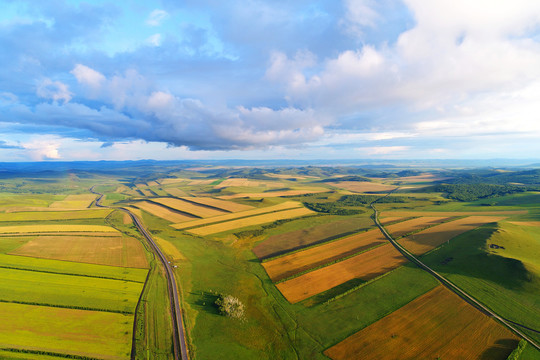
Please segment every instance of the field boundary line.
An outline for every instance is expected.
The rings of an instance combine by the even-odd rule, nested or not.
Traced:
[[[34,350],[23,348],[0,348],[0,350],[9,352],[18,353],[24,353],[40,355],[54,356],[57,357],[73,359],[84,360],[105,360],[102,358],[90,357],[88,356],[72,354],[59,353],[41,350]]]
[[[102,276],[96,275],[90,275],[82,274],[68,273],[51,271],[26,268],[22,268],[11,266],[0,265],[0,268],[15,270],[25,271],[38,272],[70,276],[75,276],[95,278],[101,279],[121,281],[137,283],[143,284],[145,282],[141,281],[137,281],[128,279],[123,279],[119,278]],[[135,269],[141,269],[140,267]],[[87,263],[82,263],[85,264]],[[123,268],[125,267],[120,267]]]
[[[498,315],[452,282],[444,277],[421,261],[396,241],[392,237],[380,223],[378,217],[378,211],[374,205],[378,199],[369,204],[373,211],[373,218],[376,224],[382,233],[403,256],[410,261],[433,276],[447,288],[472,306],[486,315],[498,321],[516,334],[520,336],[538,350],[540,350],[540,346],[534,340],[512,325],[504,318]],[[513,322],[514,325],[521,327],[523,325]],[[385,195],[386,197],[393,192],[393,191]],[[393,190],[396,191],[399,187]]]
[[[81,306],[71,305],[64,305],[52,304],[33,302],[28,302],[16,300],[8,300],[0,299],[0,303],[10,303],[24,305],[39,306],[57,308],[61,308],[78,310],[89,311],[94,311],[112,313],[116,313],[126,315],[133,315],[135,312],[127,311],[117,310],[98,308],[93,308]]]

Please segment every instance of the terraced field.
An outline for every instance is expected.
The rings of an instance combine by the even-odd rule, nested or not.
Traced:
[[[504,327],[471,306],[442,286],[438,287],[416,299],[403,307],[325,351],[326,356],[336,360],[347,359],[379,360],[408,359],[480,359],[505,360],[517,345],[519,339]]]

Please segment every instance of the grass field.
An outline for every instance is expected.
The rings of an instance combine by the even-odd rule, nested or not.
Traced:
[[[435,225],[450,219],[449,217],[422,217],[408,220],[391,225],[387,226],[386,229],[394,238],[398,238],[410,233],[416,231]]]
[[[267,258],[322,242],[327,241],[351,234],[373,226],[373,221],[368,217],[355,217],[346,219],[336,220],[326,223],[303,228],[298,230],[288,232],[271,236],[258,244],[253,249],[254,254],[261,259]]]
[[[188,230],[190,232],[199,235],[204,236],[217,233],[238,229],[250,226],[268,223],[280,220],[315,214],[313,211],[305,208],[299,208],[287,210],[245,218],[233,220],[227,222],[219,223]]]
[[[5,213],[0,216],[0,222],[20,222],[33,221],[56,220],[88,219],[100,218],[104,218],[112,212],[112,209],[90,209],[92,210],[70,211],[53,211],[17,212]]]
[[[253,209],[253,207],[251,206],[228,201],[221,200],[208,197],[181,197],[182,201],[183,200],[189,201],[213,207],[226,211],[230,212],[234,212],[245,211]]]
[[[160,217],[170,222],[177,223],[189,221],[195,219],[195,217],[173,211],[167,208],[152,202],[146,201],[138,202],[131,204],[134,206],[148,212],[153,215]]]
[[[502,326],[469,305],[444,287],[440,286],[405,306],[327,350],[325,354],[334,360],[343,359],[387,360],[400,359],[480,359],[505,360],[517,345],[519,338]]]
[[[108,237],[96,237],[39,236],[34,238],[9,254],[52,259],[115,266],[142,268],[146,268],[148,265],[142,245],[138,240],[126,236]]]
[[[167,257],[170,261],[186,260],[185,259],[185,258],[175,246],[170,242],[161,238],[154,236],[154,239],[162,251]]]
[[[397,186],[391,185],[382,184],[373,182],[362,182],[344,181],[342,182],[329,182],[328,184],[332,185],[339,188],[354,192],[361,193],[374,193],[387,192],[396,189]]]
[[[95,199],[97,195],[91,194],[82,194],[80,195],[69,195],[62,200],[53,203],[48,207],[55,209],[81,209],[88,208]]]
[[[288,201],[276,205],[259,208],[251,210],[218,216],[211,218],[194,220],[186,223],[175,224],[171,225],[173,227],[177,229],[182,229],[201,226],[210,224],[214,223],[223,222],[236,219],[280,211],[289,209],[298,208],[302,206],[300,203],[293,201]]]
[[[226,214],[227,212],[208,207],[201,205],[196,205],[187,201],[182,200],[174,198],[154,198],[153,201],[179,211],[191,214],[197,217],[209,217],[221,215]]]
[[[263,263],[263,265],[269,276],[274,281],[278,281],[302,272],[333,261],[368,249],[386,243],[386,239],[378,229],[377,229],[348,237],[302,251],[280,257]]]
[[[261,181],[242,178],[230,178],[226,179],[219,184],[215,186],[215,188],[238,187],[274,187],[274,188],[283,186],[283,184],[279,182],[265,181]]]
[[[61,354],[85,356],[93,358],[116,360],[117,359],[129,359],[131,347],[132,322],[133,317],[120,314],[95,311],[90,311],[6,303],[0,303],[0,343],[2,347],[27,349],[37,351],[43,351]],[[23,359],[33,359],[24,355]]]
[[[23,270],[0,268],[0,301],[17,302],[58,306],[95,309],[119,312],[134,312],[135,305],[142,290],[142,283],[130,282],[119,280],[105,279],[83,276],[66,275]]]
[[[289,302],[294,303],[298,302],[351,280],[358,278],[366,281],[390,271],[407,262],[407,260],[389,243],[343,261],[312,271],[300,276],[280,283],[276,285],[283,295]]]
[[[120,233],[115,229],[109,226],[97,225],[83,225],[61,224],[43,224],[41,225],[31,225],[9,226],[4,226],[0,227],[0,234],[31,233],[44,233],[67,232],[97,232],[116,233]]]
[[[502,220],[505,217],[485,216],[471,216],[463,218],[432,227],[406,238],[399,240],[400,244],[404,246],[408,250],[414,254],[422,254],[427,252],[461,234],[488,223],[495,222]]]

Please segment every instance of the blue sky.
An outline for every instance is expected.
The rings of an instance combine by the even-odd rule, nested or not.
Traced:
[[[426,0],[238,1],[183,0],[141,1],[76,0],[18,1],[0,0],[0,161],[132,159],[253,159],[298,158],[308,159],[417,158],[531,158],[540,153],[540,4],[539,0]]]

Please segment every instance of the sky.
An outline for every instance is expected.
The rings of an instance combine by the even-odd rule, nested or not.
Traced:
[[[540,153],[540,0],[341,0],[227,0],[147,0],[143,1],[105,0],[0,0],[0,161],[182,159],[454,159],[537,158]]]

